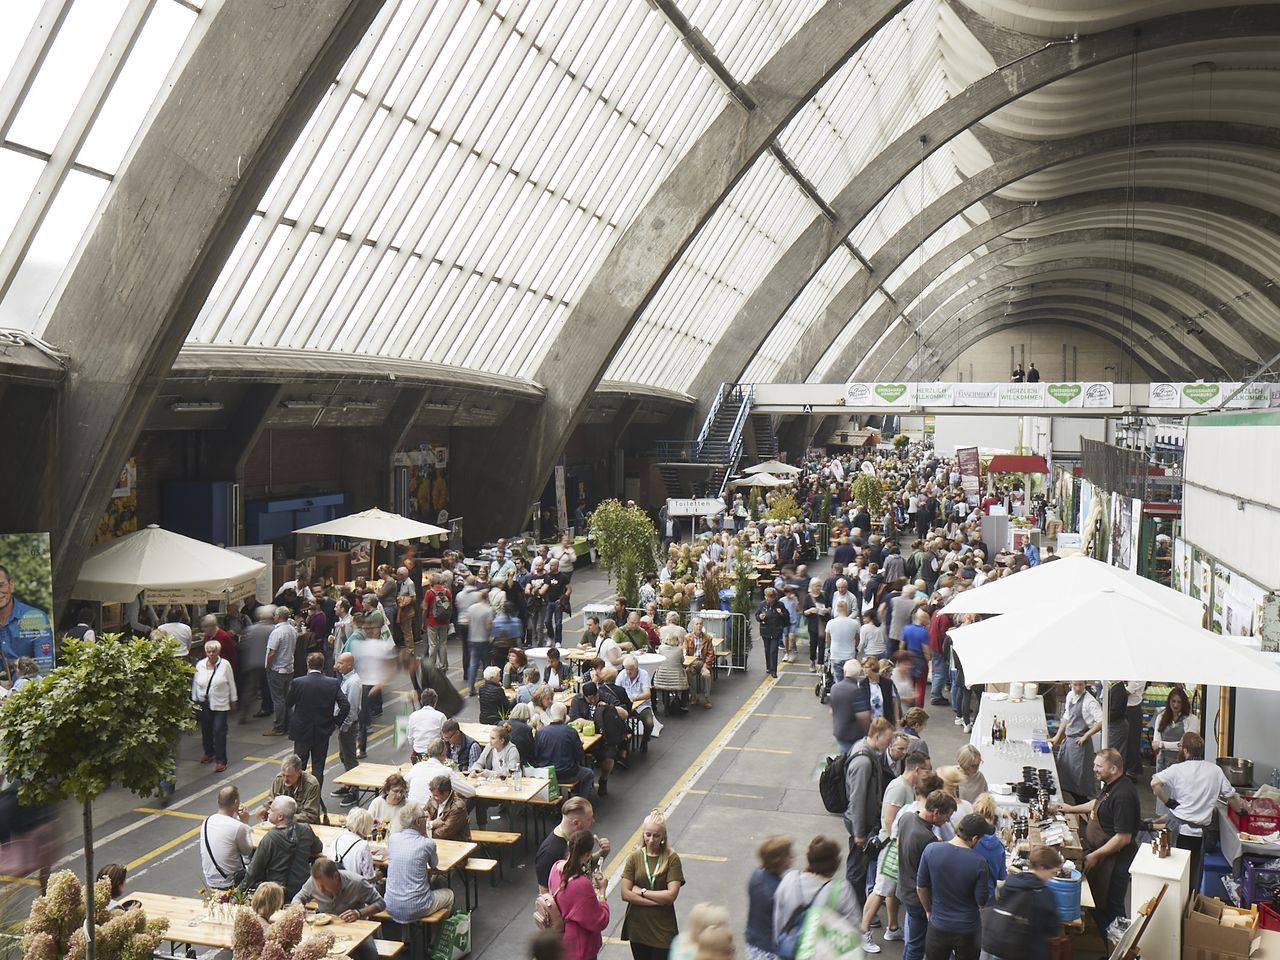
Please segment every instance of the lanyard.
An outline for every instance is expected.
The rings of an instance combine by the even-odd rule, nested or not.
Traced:
[[[662,854],[658,854],[652,871],[649,866],[649,856],[646,850],[642,850],[643,865],[650,889],[656,889],[655,885],[654,887],[656,874],[661,873],[660,867]]]

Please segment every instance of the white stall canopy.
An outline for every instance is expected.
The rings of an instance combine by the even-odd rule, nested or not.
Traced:
[[[236,599],[254,594],[257,575],[265,565],[240,554],[151,525],[140,531],[96,545],[82,567],[72,595],[79,599],[106,602],[131,602],[144,591],[148,603],[206,603],[212,600]]]

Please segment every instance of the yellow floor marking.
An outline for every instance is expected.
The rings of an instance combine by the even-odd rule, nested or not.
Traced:
[[[672,801],[685,790],[707,760],[735,730],[740,721],[753,709],[774,682],[771,678],[765,676],[758,686],[688,767],[657,804],[658,809],[665,810]],[[614,846],[613,858],[609,865],[610,886],[620,877],[626,856],[640,845],[643,832],[642,822],[623,845]]]
[[[715,796],[760,800],[765,800],[763,796],[747,794],[717,790],[713,792]],[[713,791],[692,789],[686,792],[690,795],[711,795]]]
[[[805,720],[814,720],[819,718],[815,715],[805,715],[778,713],[754,713],[753,716],[760,717],[782,719]]]
[[[177,810],[170,810],[163,808],[139,807],[141,808],[134,808],[133,812],[171,816],[202,821],[206,819],[206,815]]]
[[[268,757],[249,755],[247,755],[240,759],[255,762],[264,762],[271,763],[278,762],[282,758],[276,757]]]
[[[198,835],[203,828],[196,826],[130,862],[125,866],[130,870],[135,870],[150,860]]]
[[[21,877],[9,875],[4,875],[0,874],[0,882],[20,884],[34,886],[39,886],[38,879],[30,877]]]
[[[688,860],[723,863],[728,862],[729,857],[695,854],[684,852],[679,852],[680,860]]]
[[[765,753],[783,755],[791,755],[793,751],[784,749],[743,746],[724,746],[723,750],[735,751]]]

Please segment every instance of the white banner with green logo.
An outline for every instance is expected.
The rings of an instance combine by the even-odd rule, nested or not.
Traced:
[[[1104,382],[933,382],[927,383],[854,382],[846,384],[844,405],[857,408],[876,407],[944,407],[1073,408],[1088,407],[1101,408],[1114,406],[1113,384]]]
[[[1231,394],[1240,388],[1240,382],[1154,382],[1150,385],[1149,406],[1163,408],[1196,409],[1212,409],[1222,406],[1229,396],[1233,399],[1224,405],[1228,408],[1266,408],[1280,405],[1280,385],[1269,383],[1253,383],[1233,398]]]
[[[846,385],[846,405],[862,407],[868,406],[909,407],[915,403],[914,384],[900,383],[850,383]]]

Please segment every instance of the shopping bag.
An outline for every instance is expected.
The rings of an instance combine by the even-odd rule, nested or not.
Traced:
[[[899,874],[899,867],[898,844],[896,838],[891,838],[886,845],[881,855],[879,869],[879,874],[887,879],[897,881]]]
[[[551,802],[560,801],[561,795],[554,766],[540,768],[536,767],[525,767],[525,775],[536,778],[546,778],[549,782],[548,786],[541,789],[534,799]]]
[[[440,922],[438,937],[431,954],[431,960],[459,960],[469,954],[471,949],[471,925],[469,913],[453,913]]]
[[[823,902],[813,904],[807,912],[804,928],[795,960],[863,960],[862,935],[856,924],[844,916],[838,906],[841,881],[831,884],[831,890]]]

